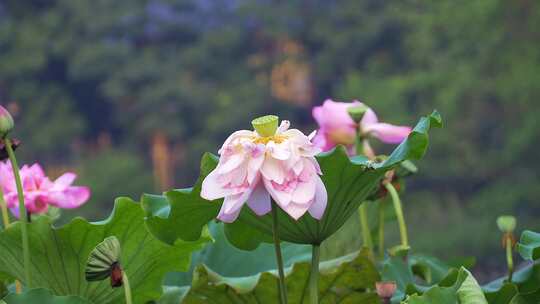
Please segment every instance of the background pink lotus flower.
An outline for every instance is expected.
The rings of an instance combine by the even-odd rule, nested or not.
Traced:
[[[87,201],[90,196],[90,192],[89,188],[80,186],[71,186],[76,178],[76,174],[72,173],[65,173],[54,181],[52,181],[47,177],[39,164],[35,164],[31,166],[24,165],[20,170],[21,179],[23,186],[26,209],[31,213],[43,213],[47,211],[49,205],[61,208],[70,209],[79,207]],[[6,202],[12,213],[17,217],[19,216],[17,192],[15,181],[12,168],[10,162],[0,162],[0,183],[4,193]]]
[[[317,133],[314,139],[314,144],[325,151],[327,151],[340,144],[350,147],[354,144],[356,133],[358,127],[349,114],[347,110],[350,107],[364,105],[360,101],[354,101],[349,103],[341,102],[335,102],[328,99],[320,106],[314,107],[312,113],[320,128]],[[411,128],[407,126],[397,126],[386,123],[379,122],[375,112],[369,107],[360,122],[359,130],[362,136],[369,136],[377,138],[383,142],[388,143],[399,143],[405,139],[411,131]]]
[[[241,209],[245,203],[259,216],[269,213],[272,207],[271,198],[287,213],[295,219],[299,219],[307,210],[315,219],[320,219],[323,215],[327,202],[327,194],[325,186],[319,176],[322,172],[314,156],[321,151],[311,143],[311,138],[296,129],[288,130],[289,122],[285,120],[272,136],[262,136],[255,131],[244,130],[235,132],[227,139],[219,152],[220,158],[218,165],[205,179],[202,185],[201,196],[208,200],[224,198],[224,202],[218,216],[221,221],[232,222],[237,218]]]

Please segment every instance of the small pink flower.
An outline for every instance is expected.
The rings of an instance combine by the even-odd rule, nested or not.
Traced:
[[[49,205],[61,208],[70,209],[79,207],[89,199],[90,195],[90,191],[88,187],[75,186],[71,186],[76,178],[76,174],[72,173],[65,173],[53,182],[47,177],[39,164],[35,164],[31,166],[24,165],[20,170],[21,179],[23,187],[25,202],[25,206],[30,213],[43,213],[47,211]],[[19,217],[17,190],[12,168],[10,162],[0,162],[0,181],[4,194],[7,205],[15,216]]]
[[[354,101],[349,103],[337,102],[328,99],[320,106],[314,107],[312,113],[314,118],[320,127],[314,139],[314,144],[325,151],[327,151],[340,144],[351,147],[355,140],[357,125],[350,116],[347,111],[348,107],[363,105],[360,101]],[[388,143],[399,143],[405,139],[411,131],[411,128],[407,126],[397,126],[379,122],[375,112],[369,107],[360,122],[359,130],[362,136],[369,136],[377,138],[383,142]]]
[[[205,179],[202,184],[201,197],[208,200],[225,198],[218,217],[222,222],[232,222],[237,218],[245,202],[257,215],[261,216],[271,211],[271,198],[287,213],[296,220],[307,212],[317,219],[322,218],[327,202],[327,193],[324,185],[320,177],[322,173],[314,156],[321,151],[311,143],[311,138],[296,129],[288,129],[289,121],[283,121],[273,136],[261,136],[255,131],[242,130],[233,133],[225,142],[219,152],[220,156],[219,165]]]

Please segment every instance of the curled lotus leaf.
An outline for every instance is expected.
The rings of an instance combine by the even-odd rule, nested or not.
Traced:
[[[106,237],[103,242],[99,243],[90,254],[86,265],[85,276],[87,281],[100,281],[109,277],[113,266],[114,265],[119,262],[121,251],[119,240],[114,236]]]

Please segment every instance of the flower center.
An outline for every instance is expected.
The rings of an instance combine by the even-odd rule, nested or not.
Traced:
[[[276,134],[272,136],[259,137],[255,137],[253,140],[253,143],[258,144],[263,144],[265,145],[272,141],[277,144],[280,144],[286,141],[288,138],[287,136],[280,134]]]

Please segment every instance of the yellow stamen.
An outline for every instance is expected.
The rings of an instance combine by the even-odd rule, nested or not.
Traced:
[[[272,141],[277,144],[280,144],[286,141],[288,138],[287,136],[279,134],[276,134],[276,135],[264,137],[254,137],[253,142],[253,143],[258,144],[263,144],[265,145]]]

